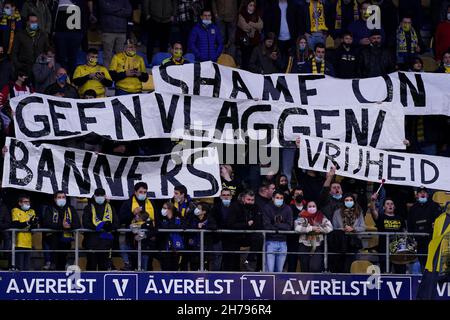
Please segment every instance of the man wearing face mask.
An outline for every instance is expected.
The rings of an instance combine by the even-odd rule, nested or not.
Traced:
[[[34,209],[31,208],[30,196],[25,195],[19,195],[17,206],[13,208],[11,212],[11,227],[25,230],[21,232],[16,233],[16,265],[11,268],[17,268],[21,271],[26,271],[30,270],[31,257],[31,253],[22,250],[32,250],[32,234],[27,231],[38,227],[38,220]]]
[[[50,34],[52,25],[52,19],[50,10],[46,0],[27,0],[24,4],[21,10],[21,16],[24,21],[31,13],[35,14],[38,18],[40,23],[40,28],[44,33]]]
[[[35,87],[36,92],[41,93],[51,84],[55,82],[56,78],[56,71],[61,67],[60,64],[55,61],[55,53],[53,48],[48,48],[47,51],[39,55],[36,62],[33,66],[33,72]]]
[[[339,78],[348,79],[352,79],[358,77],[358,52],[353,43],[353,37],[350,31],[344,31],[342,34],[342,43],[337,49],[335,53],[335,64],[336,76]]]
[[[359,74],[361,78],[365,78],[381,76],[389,74],[395,70],[395,66],[393,62],[393,58],[390,51],[382,46],[382,36],[380,31],[375,29],[371,31],[370,36],[370,44],[362,49],[359,56]]]
[[[190,62],[183,57],[183,47],[181,43],[179,42],[174,42],[171,47],[171,57],[168,58],[164,60],[163,61],[161,65],[167,67],[167,66],[178,65],[183,65]]]
[[[226,188],[222,188],[220,198],[216,201],[212,210],[209,218],[208,229],[214,230],[221,229],[226,229],[229,227],[227,223],[231,208],[232,200],[232,194],[230,189]],[[229,247],[228,243],[235,241],[230,235],[218,233],[213,233],[211,237],[211,251],[220,251],[224,250]],[[215,252],[210,254],[210,260],[209,271],[221,271],[223,254],[220,252]]]
[[[56,81],[52,84],[51,84],[44,90],[44,94],[67,98],[78,99],[79,97],[77,89],[69,83],[69,78],[66,69],[62,68],[56,69]]]
[[[17,32],[22,29],[22,23],[19,11],[16,8],[13,0],[8,0],[4,2],[2,18],[1,16],[0,20],[0,47],[2,47],[6,55],[10,55],[12,52],[13,46]]]
[[[119,213],[120,223],[122,226],[127,227],[131,224],[132,220],[137,216],[143,213],[147,214],[154,227],[157,225],[155,212],[153,202],[147,197],[148,189],[148,185],[144,182],[137,182],[134,187],[134,192],[130,199],[124,202],[123,203]],[[131,261],[127,252],[122,252],[121,255],[125,265],[125,270],[134,270],[137,265],[137,256],[133,253]],[[134,236],[132,233],[128,233],[122,241],[120,241],[120,250],[130,250],[134,240]],[[153,256],[150,256],[149,260],[149,264],[151,267]],[[143,267],[147,270],[146,266]]]
[[[438,73],[445,73],[450,74],[450,48],[443,56],[442,62],[440,67],[435,71]]]
[[[128,39],[125,44],[124,51],[116,54],[112,59],[109,69],[112,78],[115,82],[115,95],[117,96],[129,94],[142,93],[142,84],[146,82],[149,78],[143,58],[136,53],[136,44],[134,40]]]
[[[189,37],[189,51],[193,53],[195,56],[196,61],[200,62],[207,61],[211,61],[216,62],[223,50],[223,41],[221,33],[219,29],[212,21],[212,14],[210,9],[203,9],[200,17],[201,21],[194,26]]]
[[[332,221],[333,215],[336,210],[340,208],[343,202],[342,198],[343,192],[341,184],[337,182],[333,182],[334,177],[336,169],[335,167],[331,167],[329,171],[326,176],[326,179],[323,186],[319,199],[319,206],[322,210],[322,211],[329,220]]]
[[[232,204],[227,221],[230,230],[263,230],[262,216],[262,212],[255,203],[255,195],[253,191],[248,190],[243,192],[239,196],[239,201]],[[224,244],[224,251],[239,251],[241,247],[250,247],[250,251],[261,251],[263,241],[262,234],[258,233],[239,234],[239,233],[229,234],[229,241]],[[260,262],[259,260],[260,254],[252,253],[247,254],[243,254],[242,260],[244,261],[242,268],[245,271],[256,271],[260,270]],[[241,269],[239,255],[230,253],[227,258],[224,259],[224,271],[240,271]]]
[[[450,47],[450,4],[446,11],[446,19],[438,24],[436,31],[434,44],[435,43],[436,61],[442,61],[444,54]],[[449,66],[450,68],[450,63]]]
[[[32,73],[32,68],[39,54],[46,51],[49,46],[48,34],[40,30],[40,21],[35,14],[31,13],[27,18],[27,24],[25,29],[18,32],[15,38],[12,54],[12,59],[14,68],[16,71],[20,69],[27,70],[30,76]]]
[[[372,13],[368,9],[371,4],[370,1],[363,1],[360,6],[360,19],[353,22],[349,25],[348,30],[353,34],[354,44],[361,46],[366,46],[371,43],[370,39],[371,30],[368,25],[368,20],[371,16]],[[385,33],[383,27],[379,30],[382,37],[383,42],[385,38]]]
[[[94,191],[94,195],[90,200],[88,204],[84,209],[82,220],[83,228],[89,229],[95,231],[95,232],[84,233],[83,248],[90,250],[112,250],[113,242],[113,231],[119,228],[119,219],[114,209],[106,199],[106,193],[104,189],[99,188]],[[88,252],[86,269],[89,271],[106,271],[108,268],[110,253],[106,252]]]
[[[107,69],[103,66],[98,63],[98,50],[94,48],[90,48],[87,53],[87,60],[86,64],[78,66],[75,70],[73,77],[73,81],[75,85],[79,87],[79,95],[82,97],[87,90],[94,90],[98,98],[101,97],[105,97],[106,87],[112,86],[112,79]]]
[[[325,58],[326,54],[326,49],[324,43],[316,43],[314,51],[314,57],[306,63],[305,68],[305,73],[309,73],[323,75],[335,76],[335,72],[332,63],[330,63],[328,59]]]
[[[425,187],[421,187],[417,190],[416,197],[416,202],[410,209],[407,222],[408,231],[411,232],[428,233],[430,237],[416,237],[417,243],[417,249],[419,254],[426,254],[428,249],[428,244],[431,239],[431,237],[433,230],[433,223],[437,217],[441,214],[441,209],[438,203],[434,202],[429,195],[428,191]],[[426,257],[422,256],[419,259],[422,269],[425,267]]]
[[[288,205],[284,204],[284,193],[278,190],[274,192],[272,199],[272,203],[266,205],[263,211],[263,225],[265,230],[288,231],[293,230],[292,210]],[[286,239],[287,241],[287,234],[266,234],[266,272],[282,272],[285,260],[286,260],[287,246]]]
[[[412,19],[408,16],[404,16],[399,27],[397,30],[397,48],[396,52],[397,58],[397,62],[399,69],[403,71],[407,71],[408,66],[410,62],[416,55],[420,53],[422,44],[421,43],[421,39],[420,32],[416,32],[416,31],[412,25]]]
[[[63,191],[57,191],[54,195],[54,200],[51,206],[47,206],[43,214],[43,228],[45,228],[64,231],[65,232],[51,233],[46,235],[49,241],[51,250],[70,250],[72,242],[74,239],[74,234],[68,230],[80,229],[81,225],[80,220],[76,209],[68,203],[66,195]],[[68,252],[59,252],[55,254],[56,270],[65,270],[67,263],[67,256]]]

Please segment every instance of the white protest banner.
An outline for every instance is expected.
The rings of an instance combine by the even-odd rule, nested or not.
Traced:
[[[245,100],[228,100],[195,96],[155,93],[140,94],[89,100],[68,99],[37,94],[12,99],[11,104],[15,117],[15,130],[17,138],[23,140],[55,140],[81,136],[90,133],[95,133],[112,140],[121,141],[132,141],[150,138],[171,138],[218,143],[243,144],[251,139],[259,141],[268,137],[264,145],[275,147],[295,147],[295,140],[300,133],[368,146],[390,149],[404,149],[404,117],[402,109],[389,104],[317,107],[311,106],[303,107],[292,103]]]
[[[2,187],[7,187],[52,194],[61,189],[70,196],[83,197],[88,197],[92,196],[96,188],[104,188],[108,197],[112,199],[127,199],[132,192],[134,184],[140,181],[146,182],[149,187],[148,194],[149,198],[171,198],[173,194],[173,188],[177,185],[185,185],[190,195],[195,198],[202,197],[214,197],[219,195],[221,187],[218,154],[215,148],[192,149],[182,150],[176,153],[150,156],[122,157],[102,154],[47,144],[36,146],[29,142],[21,141],[7,137],[6,144],[8,148],[4,161]]]
[[[160,67],[154,67],[152,71],[156,91],[178,94],[188,94],[229,99],[258,99],[268,101],[277,101],[292,102],[315,106],[342,105],[355,106],[362,103],[379,102],[391,102],[402,106],[406,115],[423,115],[440,114],[450,116],[450,78],[448,74],[397,72],[385,76],[365,79],[340,79],[331,77],[308,74],[279,74],[263,75],[223,66],[210,62],[203,62],[178,66]]]
[[[450,163],[450,158],[443,157],[414,154],[390,152],[369,147],[363,147],[352,144],[338,142],[330,140],[306,136],[302,136],[300,143],[300,155],[298,165],[300,168],[317,171],[326,172],[333,166],[335,166],[337,175],[368,181],[379,182],[384,178],[386,184],[406,185],[415,187],[424,186],[431,189],[444,190],[450,190],[450,177],[449,173]]]

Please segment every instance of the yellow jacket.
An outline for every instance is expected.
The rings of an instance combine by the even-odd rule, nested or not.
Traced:
[[[77,67],[74,72],[73,79],[74,84],[79,87],[79,95],[83,96],[86,91],[91,89],[95,91],[98,97],[105,97],[105,85],[108,86],[112,85],[112,79],[108,71],[105,67],[101,65],[91,66],[85,64]],[[97,80],[89,79],[86,78],[92,73],[96,73],[97,72],[101,72],[105,74],[105,79],[101,82]]]
[[[36,216],[35,212],[33,209],[27,210],[29,211],[24,211],[19,208],[13,208],[11,214],[13,223],[15,221],[21,222],[19,223],[27,222],[32,218]],[[18,232],[16,236],[16,247],[23,248],[31,249],[32,247],[32,234],[29,232]]]
[[[121,52],[113,56],[110,66],[111,76],[112,74],[116,82],[115,86],[119,89],[123,90],[130,93],[137,93],[142,92],[142,82],[145,82],[148,78],[148,76],[139,78],[137,77],[126,77],[125,72],[128,70],[132,70],[134,69],[142,73],[146,73],[146,69],[144,59],[136,54],[132,57],[128,56],[123,52]]]
[[[427,270],[430,272],[441,272],[441,253],[443,248],[448,250],[450,245],[444,238],[445,235],[450,233],[450,225],[447,226],[445,230],[443,230],[444,224],[448,214],[450,216],[450,212],[441,214],[435,221],[434,224],[433,235],[432,239],[429,244],[427,260],[425,268]]]

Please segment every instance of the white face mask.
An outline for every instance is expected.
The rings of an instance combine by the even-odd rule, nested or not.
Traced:
[[[161,215],[164,217],[166,217],[168,213],[167,211],[169,210],[163,208],[162,210],[161,208]]]
[[[449,20],[450,22],[450,13],[447,13],[447,20]]]
[[[298,206],[300,205],[296,205],[296,208],[300,211],[304,210],[303,209],[303,205]]]

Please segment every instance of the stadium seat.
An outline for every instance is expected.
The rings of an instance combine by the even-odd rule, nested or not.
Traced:
[[[229,67],[236,68],[237,66],[233,57],[227,54],[221,54],[218,59],[217,62],[218,64]]]
[[[371,214],[369,213],[368,212],[365,216],[365,220],[366,230],[368,232],[377,231],[376,224]]]
[[[438,191],[433,194],[432,200],[436,202],[440,205],[442,209],[445,209],[446,205],[450,202],[450,192],[442,191]]]
[[[435,72],[439,65],[438,64],[433,57],[429,56],[421,56],[421,58],[423,62],[424,71],[427,72]]]
[[[326,39],[326,49],[335,49],[335,40],[330,36],[329,35]]]
[[[144,83],[143,84],[143,91],[146,92],[151,92],[155,90],[154,88],[153,75],[149,74],[149,79]]]
[[[357,260],[352,263],[350,272],[353,274],[366,274],[367,272],[367,268],[372,265],[373,265],[370,261],[364,260]]]
[[[167,52],[157,52],[159,53],[155,53],[153,56],[151,64],[152,67],[161,65],[164,60],[168,58],[170,58],[171,54]]]

